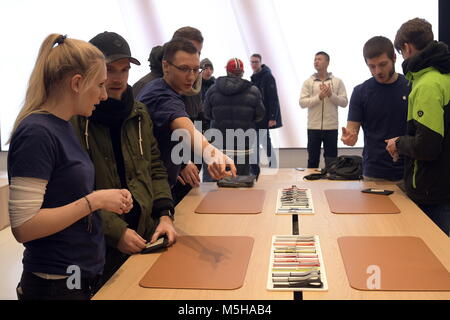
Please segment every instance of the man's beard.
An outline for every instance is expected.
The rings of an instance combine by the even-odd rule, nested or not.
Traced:
[[[393,65],[393,67],[389,73],[388,82],[392,79],[395,73],[395,65]]]

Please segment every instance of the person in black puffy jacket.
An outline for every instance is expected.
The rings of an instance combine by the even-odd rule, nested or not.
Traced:
[[[213,136],[213,144],[220,150],[224,150],[226,154],[235,160],[238,175],[249,175],[250,171],[250,163],[256,162],[256,154],[253,158],[251,147],[256,139],[256,123],[260,121],[264,118],[265,112],[261,94],[258,88],[249,81],[241,78],[244,72],[243,62],[240,59],[234,58],[228,61],[226,68],[227,72],[227,76],[217,78],[216,83],[208,90],[204,104],[204,111],[205,117],[211,121],[211,129],[218,129],[222,137],[218,137],[218,132],[210,129],[209,134]]]

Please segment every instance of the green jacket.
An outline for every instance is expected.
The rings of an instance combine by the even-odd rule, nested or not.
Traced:
[[[173,203],[166,170],[160,158],[160,154],[157,142],[153,134],[153,125],[145,105],[135,100],[131,112],[122,125],[122,150],[128,189],[135,200],[134,206],[139,205],[141,210],[137,233],[147,240],[151,238],[159,220],[159,214],[164,210],[173,210]],[[88,152],[95,166],[95,189],[121,188],[121,184],[117,169],[109,128],[99,123],[92,121],[85,117],[78,116],[70,120],[83,146]],[[103,228],[107,245],[116,248],[120,238],[128,226],[123,216],[102,209]],[[86,136],[86,127],[88,128]]]
[[[408,99],[407,135],[400,137],[396,144],[399,153],[405,155],[405,186],[408,196],[418,204],[443,204],[450,203],[450,111],[450,54],[445,44],[433,42],[415,56],[403,62],[403,67],[407,79],[412,82],[412,89]]]

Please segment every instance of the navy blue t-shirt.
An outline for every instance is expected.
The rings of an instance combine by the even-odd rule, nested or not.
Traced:
[[[392,158],[386,150],[386,144],[385,140],[406,134],[407,114],[407,104],[410,88],[407,81],[403,75],[399,74],[397,81],[391,84],[382,84],[376,81],[373,77],[361,84],[355,87],[350,100],[348,117],[348,121],[360,122],[364,133],[363,166],[363,175],[365,176],[390,180],[399,180],[403,178],[403,174],[404,162],[402,157],[398,162],[393,162]]]
[[[136,98],[147,106],[154,126],[154,135],[158,142],[159,148],[161,153],[161,157],[167,170],[169,183],[172,188],[175,184],[182,164],[177,164],[172,160],[171,155],[172,149],[180,142],[171,140],[172,131],[169,124],[174,120],[181,117],[189,117],[186,111],[184,103],[180,94],[176,93],[162,78],[158,78],[145,85]]]
[[[94,167],[87,153],[83,150],[70,122],[64,120],[50,114],[33,114],[26,117],[20,124],[12,137],[8,155],[8,177],[26,177],[42,179],[48,181],[43,201],[42,208],[53,208],[63,206],[73,202],[92,192],[94,187]],[[68,267],[74,265],[81,269],[82,277],[89,278],[103,273],[105,250],[105,246],[100,213],[95,211],[92,215],[92,232],[87,231],[87,217],[83,218],[60,232],[49,236],[24,243],[25,248],[23,261],[24,271],[61,275],[71,275],[74,271],[68,271]]]

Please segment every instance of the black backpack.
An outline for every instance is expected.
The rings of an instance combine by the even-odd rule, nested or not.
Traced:
[[[362,179],[362,158],[359,156],[338,156],[340,157],[329,159],[331,158],[326,159],[327,164],[325,168],[321,170],[321,173],[315,174],[311,174],[304,177],[304,179],[309,180],[327,179],[332,180],[358,180]]]

